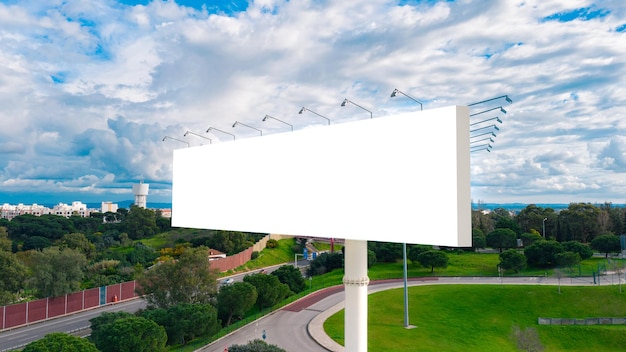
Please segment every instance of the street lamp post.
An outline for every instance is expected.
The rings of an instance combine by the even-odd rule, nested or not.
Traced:
[[[168,139],[174,140],[182,143],[187,144],[187,147],[190,147],[190,143],[187,142],[179,139],[168,136],[165,136],[162,140],[162,141],[166,141]]]
[[[304,107],[302,107],[299,112],[298,114],[302,114],[304,111],[308,111],[314,114],[327,120],[329,126],[330,124],[330,119],[318,113]]]
[[[341,104],[341,107],[343,107],[347,105],[347,103],[350,103],[370,113],[370,118],[373,118],[373,115],[371,111],[363,107],[362,106],[355,103],[346,98],[345,98]]]
[[[269,115],[265,115],[265,117],[261,120],[264,122],[269,118],[280,122],[289,126],[290,126],[292,132],[293,130],[293,125],[281,120],[276,118]]]
[[[206,132],[208,133],[212,130],[215,130],[221,132],[225,134],[227,134],[233,137],[233,141],[234,140],[236,139],[235,135],[224,131],[213,127],[209,127]]]
[[[543,236],[545,240],[545,222],[547,219],[548,218],[544,218],[542,222],[542,226]]]
[[[184,135],[185,138],[188,134],[192,134],[201,138],[203,138],[209,140],[210,145],[212,142],[213,141],[209,138],[193,132],[191,131],[187,131]]]
[[[294,259],[294,265],[297,269],[298,268],[297,259],[298,256],[302,256],[304,260],[304,254],[300,254],[296,253]]]
[[[423,110],[423,103],[418,100],[412,97],[397,89],[393,89],[395,90],[391,93],[390,97],[396,97],[398,93],[399,93],[418,103],[419,105],[420,103],[420,110]]]
[[[260,132],[261,137],[263,134],[262,130],[259,129],[249,125],[242,123],[238,121],[234,121],[236,122],[232,125],[233,128],[237,126],[237,125],[241,125],[257,131]]]

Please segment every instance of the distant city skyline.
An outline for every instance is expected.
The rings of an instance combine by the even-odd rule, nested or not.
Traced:
[[[288,1],[121,0],[88,2],[69,0],[61,2],[7,0],[0,4],[0,203],[116,202],[133,199],[131,184],[143,181],[150,184],[149,202],[172,203],[172,152],[179,148],[195,148],[294,131],[418,110],[468,104],[508,94],[512,102],[503,98],[472,107],[472,114],[491,109],[489,113],[472,116],[472,121],[490,119],[485,128],[487,149],[471,153],[472,198],[487,203],[626,203],[626,14],[624,3],[616,0],[546,1],[418,1],[360,0],[344,2]],[[428,151],[406,151],[406,161],[419,167],[419,153],[437,153],[437,145]],[[203,161],[210,173],[229,166]],[[423,170],[444,173],[448,170]]]

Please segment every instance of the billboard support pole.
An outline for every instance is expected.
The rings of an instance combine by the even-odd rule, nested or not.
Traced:
[[[345,324],[344,328],[345,340],[345,350],[349,352],[367,352],[368,320],[368,289],[369,279],[367,275],[367,241],[363,240],[345,240],[345,274],[343,280],[345,288]]]

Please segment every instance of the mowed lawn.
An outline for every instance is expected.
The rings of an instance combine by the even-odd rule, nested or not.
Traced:
[[[532,327],[537,330],[545,351],[626,351],[626,325],[616,326],[552,326],[538,325],[537,317],[564,318],[614,317],[626,317],[626,287],[621,294],[617,286],[572,287],[566,286],[561,288],[561,295],[555,286],[497,285],[434,285],[409,287],[409,323],[417,327],[413,329],[404,329],[404,298],[402,289],[389,290],[369,295],[368,306],[368,351],[476,351],[487,352],[517,351],[516,344],[510,334],[515,326],[522,328]],[[324,325],[327,334],[343,345],[344,329],[344,310],[327,319]]]

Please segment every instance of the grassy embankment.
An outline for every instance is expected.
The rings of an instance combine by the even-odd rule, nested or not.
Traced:
[[[624,317],[626,313],[626,293],[620,293],[617,286],[562,287],[559,295],[557,288],[551,286],[479,285],[441,285],[409,287],[409,321],[416,329],[404,329],[403,289],[398,289],[380,292],[368,296],[369,318],[368,350],[373,351],[407,351],[411,350],[428,351],[517,351],[515,341],[510,337],[514,326],[522,328],[533,327],[538,331],[541,342],[547,351],[622,351],[626,345],[626,326],[546,326],[537,324],[538,317],[569,318],[608,317]],[[324,326],[329,335],[343,345],[344,314],[342,310],[328,319]]]

